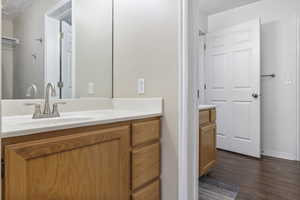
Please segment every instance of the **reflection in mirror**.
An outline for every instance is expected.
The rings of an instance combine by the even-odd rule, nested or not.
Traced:
[[[112,0],[106,0],[102,1],[94,0],[85,1],[79,0],[3,0],[2,29],[2,95],[3,99],[23,99],[44,98],[45,85],[49,82],[56,86],[57,94],[57,98],[105,97],[112,98],[112,4]]]

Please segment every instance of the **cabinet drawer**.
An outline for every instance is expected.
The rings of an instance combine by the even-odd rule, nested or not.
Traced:
[[[143,147],[143,148],[136,149],[132,151],[132,190],[136,190],[138,188],[160,176],[160,143],[156,143],[151,145]]]
[[[160,180],[156,180],[156,181],[146,186],[140,190],[132,194],[132,200],[160,200]]]
[[[205,111],[200,111],[199,118],[200,122],[200,126],[202,126],[202,125],[210,122],[210,111],[208,110],[203,110]]]
[[[136,122],[132,124],[132,145],[135,146],[152,141],[157,140],[159,140],[160,136],[160,119],[155,119],[155,120],[139,122]]]

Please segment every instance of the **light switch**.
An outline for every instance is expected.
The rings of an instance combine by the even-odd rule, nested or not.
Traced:
[[[144,94],[145,92],[145,80],[141,78],[142,79],[138,79],[138,83],[137,90],[138,94]]]

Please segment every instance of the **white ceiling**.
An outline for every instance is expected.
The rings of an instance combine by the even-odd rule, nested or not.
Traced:
[[[200,2],[200,10],[204,12],[209,15],[213,14],[238,7],[256,2],[261,0],[199,0]]]
[[[3,14],[7,16],[7,17],[11,17],[14,16],[32,4],[33,0],[2,0],[2,4],[3,6],[2,8]]]

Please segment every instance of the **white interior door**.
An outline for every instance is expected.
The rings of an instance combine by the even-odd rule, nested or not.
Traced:
[[[62,30],[63,34],[62,41],[62,76],[62,80],[63,84],[62,91],[62,98],[72,98],[72,26],[69,24],[63,21],[62,24]]]
[[[206,37],[203,35],[204,36],[200,36],[199,41],[199,75],[200,79],[199,80],[199,104],[205,104],[205,81],[206,83],[205,76],[205,41]]]
[[[60,29],[59,20],[56,19],[51,17],[46,16],[45,19],[45,84],[50,83],[48,82],[55,84],[59,82],[60,78],[60,74],[59,70],[60,66],[60,59],[59,61],[60,53],[60,39],[59,35]]]
[[[216,32],[212,32],[207,35],[206,70],[207,74],[207,90],[206,97],[207,103],[217,105],[217,147],[226,150],[260,158],[261,154],[260,109],[260,20],[254,20]]]

